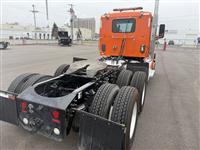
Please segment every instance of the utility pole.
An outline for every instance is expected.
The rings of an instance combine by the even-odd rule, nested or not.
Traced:
[[[154,56],[155,42],[157,32],[156,34],[157,30],[158,24],[158,18],[159,4],[159,0],[155,0],[154,13],[152,24],[153,28],[152,26],[151,37],[150,51],[150,55],[152,59]]]
[[[48,0],[45,0],[46,10],[46,14],[47,24],[47,28],[49,28],[49,19],[48,6]]]
[[[34,25],[36,31],[36,15],[34,15],[40,11],[35,10],[35,5],[33,3],[32,8],[33,8],[30,12],[34,13],[33,14],[34,20]],[[36,33],[35,35],[35,40],[36,38]]]
[[[48,0],[46,0],[46,16],[47,20],[49,20],[48,9]]]
[[[30,11],[33,13],[34,21],[34,26],[36,30],[36,15],[34,15],[40,11],[35,10],[35,5],[33,3],[32,8],[34,9]]]
[[[75,12],[73,8],[74,5],[72,4],[67,4],[70,6],[70,10],[69,11],[71,16],[70,23],[71,30],[71,34],[72,44],[73,42],[73,34],[74,22]]]

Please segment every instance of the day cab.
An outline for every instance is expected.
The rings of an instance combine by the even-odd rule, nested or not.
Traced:
[[[139,58],[139,59],[148,57],[151,45],[151,36],[153,17],[151,12],[146,11],[142,11],[142,6],[136,8],[120,9],[114,9],[114,11],[110,13],[104,14],[101,18],[100,38],[99,45],[100,55],[106,57],[110,57],[114,56],[128,58]],[[141,11],[137,11],[137,10],[141,10]]]

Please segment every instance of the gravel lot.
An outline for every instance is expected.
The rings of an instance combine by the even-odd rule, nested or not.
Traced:
[[[200,132],[200,116],[199,111],[200,97],[199,92],[200,88],[199,73],[199,66],[200,50],[187,48],[175,48],[171,47],[164,52],[160,50],[157,50],[157,64],[156,73],[153,79],[150,80],[147,91],[145,107],[139,119],[133,147],[132,150],[199,150]],[[19,74],[27,72],[35,72],[52,75],[56,68],[61,64],[71,62],[73,56],[77,56],[94,60],[98,59],[97,44],[92,44],[90,45],[77,45],[70,47],[60,47],[56,45],[52,46],[44,45],[14,46],[6,50],[0,51],[1,55],[1,69],[0,76],[1,90],[6,90],[12,80]],[[73,133],[62,142],[55,142],[39,135],[33,135],[22,129],[0,121],[0,149],[3,150],[55,150],[77,150],[77,135]]]

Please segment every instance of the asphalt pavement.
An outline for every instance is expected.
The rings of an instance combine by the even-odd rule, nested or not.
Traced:
[[[171,47],[166,50],[168,51],[157,50],[156,73],[154,77],[149,81],[148,85],[145,105],[142,113],[139,118],[134,142],[132,150],[199,150],[200,136],[200,113],[199,108],[200,100],[199,89],[200,91],[199,69],[200,50],[191,48],[175,48]],[[90,59],[94,61],[98,59],[98,48],[96,44],[90,45],[77,45],[70,47],[62,47],[55,45],[44,45],[14,46],[6,50],[0,51],[1,66],[0,75],[0,90],[6,90],[10,83],[17,75],[28,72],[32,72],[52,75],[58,66],[64,63],[68,63],[72,62],[72,56],[81,57]],[[60,142],[53,141],[39,135],[32,134],[22,129],[0,121],[0,150],[77,150],[78,135],[72,132],[64,141]]]

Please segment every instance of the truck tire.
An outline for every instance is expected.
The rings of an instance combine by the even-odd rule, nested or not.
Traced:
[[[139,97],[139,94],[137,89],[133,87],[127,86],[123,86],[119,91],[116,98],[115,99],[112,112],[111,119],[113,121],[125,125],[127,130],[126,130],[124,142],[124,148],[122,149],[128,150],[131,148],[133,141],[135,133],[137,122],[138,113],[137,112],[137,105]]]
[[[116,84],[120,87],[124,86],[128,86],[129,85],[132,78],[133,73],[131,72],[133,71],[125,70],[125,69],[121,71],[117,79]]]
[[[55,77],[60,75],[66,72],[70,66],[71,65],[65,64],[61,64],[63,65],[60,65],[57,69],[54,74]]]
[[[42,82],[50,79],[54,77],[49,75],[48,75],[44,75],[39,79],[34,83],[34,84]]]
[[[35,75],[31,77],[25,82],[24,82],[23,86],[22,84],[21,86],[18,90],[19,93],[23,92],[27,87],[28,89],[28,87],[40,82],[47,80],[52,78],[52,76],[37,74],[39,75]]]
[[[21,85],[22,85],[31,77],[37,74],[33,73],[24,73],[26,74],[22,74],[17,77],[13,80],[8,88],[8,91],[11,92],[19,94],[17,91],[17,89],[21,87]]]
[[[147,84],[146,86],[147,82],[147,76],[145,72],[141,71],[136,71],[134,74],[130,84],[130,86],[137,88],[139,93],[139,98],[138,107],[138,111],[139,113],[142,112],[143,107],[145,102],[146,88]]]
[[[105,83],[107,84],[103,84],[98,90],[94,98],[91,106],[90,107],[90,112],[93,114],[98,115],[105,118],[108,118],[109,116],[111,105],[112,105],[115,98],[119,90],[119,87],[117,85],[113,84]]]

